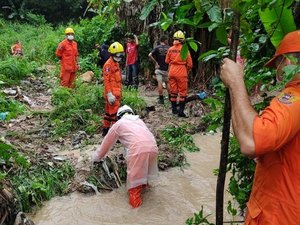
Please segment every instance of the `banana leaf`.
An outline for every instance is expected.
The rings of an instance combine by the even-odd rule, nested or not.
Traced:
[[[284,1],[280,0],[275,3],[277,4],[272,7],[269,7],[263,10],[259,10],[259,12],[260,18],[268,34],[273,45],[274,45],[276,49],[282,39],[285,35],[286,34],[295,30],[296,30],[296,25],[293,17],[292,10],[293,9],[289,8],[291,1]]]

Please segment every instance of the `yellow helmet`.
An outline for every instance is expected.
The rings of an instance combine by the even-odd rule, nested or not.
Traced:
[[[123,48],[122,44],[119,43],[119,42],[115,42],[111,44],[108,50],[111,54],[121,53],[124,52],[124,48]]]
[[[173,36],[174,39],[180,40],[184,40],[185,38],[185,37],[184,33],[180,30],[179,30],[175,32]]]
[[[65,29],[65,34],[69,34],[70,33],[74,34],[74,30],[71,28],[69,27]]]

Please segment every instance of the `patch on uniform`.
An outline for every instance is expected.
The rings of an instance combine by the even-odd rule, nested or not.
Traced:
[[[110,68],[108,67],[106,67],[105,70],[106,73],[109,73],[110,72]]]
[[[300,100],[300,97],[299,96],[295,96],[291,93],[286,93],[282,92],[284,93],[280,93],[277,98],[278,98],[279,101],[284,104],[291,104],[296,101]]]

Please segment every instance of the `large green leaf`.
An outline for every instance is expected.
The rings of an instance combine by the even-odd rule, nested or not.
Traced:
[[[227,33],[225,27],[218,27],[216,30],[216,36],[219,41],[224,45],[227,45],[228,44],[227,39]]]
[[[259,10],[259,12],[260,18],[267,32],[271,37],[270,39],[273,45],[277,48],[277,47],[282,39],[285,35],[286,34],[292,31],[296,30],[296,27],[293,16],[292,11],[289,7],[290,1],[286,1],[288,2],[288,4],[284,4],[283,5],[282,0],[278,0],[276,5],[272,7],[267,8],[264,10]]]
[[[141,14],[139,18],[141,20],[145,20],[148,16],[150,13],[155,7],[158,3],[158,0],[152,0],[152,1],[145,5],[146,6],[142,9]]]
[[[198,50],[198,46],[196,42],[197,41],[191,40],[190,40],[187,42],[188,44],[193,50],[194,51],[196,52]],[[199,41],[198,43],[200,44]]]
[[[177,19],[181,19],[185,18],[187,14],[189,11],[190,10],[193,8],[193,4],[191,3],[189,4],[187,4],[179,7],[176,11],[176,17]]]
[[[181,50],[180,55],[182,60],[186,60],[186,59],[188,55],[188,47],[186,43],[184,43]]]

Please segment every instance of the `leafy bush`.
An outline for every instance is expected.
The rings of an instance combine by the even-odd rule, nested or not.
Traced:
[[[73,90],[60,87],[53,91],[52,102],[55,108],[51,113],[50,117],[53,122],[55,126],[55,134],[60,135],[66,134],[71,130],[75,130],[82,129],[89,133],[94,133],[101,123],[100,120],[99,114],[102,114],[104,107],[104,100],[102,97],[103,87],[95,86],[83,83],[78,82],[75,89]]]
[[[1,62],[0,67],[0,80],[8,84],[12,84],[19,83],[20,80],[23,79],[31,74],[37,66],[35,62],[30,62],[25,59],[12,57],[13,58],[8,58],[8,59]]]
[[[162,130],[161,133],[163,137],[167,142],[169,145],[177,149],[181,149],[181,151],[185,151],[194,152],[199,151],[199,149],[195,144],[191,135],[187,133],[187,127],[185,126],[177,126],[179,127],[172,126],[168,126]]]
[[[20,167],[28,168],[29,164],[25,157],[12,147],[11,145],[7,144],[0,140],[0,161],[2,165],[3,163],[8,167],[13,167],[15,163],[16,165],[17,166],[22,166]],[[6,172],[2,171],[0,173],[0,188],[2,183],[2,182],[6,175],[7,175]]]
[[[7,121],[8,121],[13,118],[14,118],[18,117],[16,116],[22,114],[25,110],[24,104],[23,106],[20,102],[12,99],[8,99],[4,98],[0,93],[0,113],[3,112],[5,113],[6,112],[8,113],[5,119]]]
[[[52,167],[49,163],[39,161],[39,164],[35,166],[32,166],[28,169],[21,169],[15,172],[10,176],[11,182],[13,186],[16,193],[17,198],[20,204],[20,209],[25,212],[30,212],[33,206],[41,206],[43,201],[48,200],[55,196],[60,195],[67,194],[69,191],[69,186],[72,179],[74,175],[74,171],[72,166],[68,163],[59,164],[55,163]]]
[[[249,198],[252,186],[255,168],[255,164],[254,160],[244,157],[241,153],[239,145],[236,138],[231,138],[230,141],[228,160],[228,171],[231,171],[232,175],[228,186],[228,191],[239,204],[239,209],[242,215],[246,207],[246,203]]]
[[[209,225],[213,225],[215,224],[211,223],[207,220],[207,217],[210,215],[204,216],[203,210],[203,206],[201,206],[201,211],[200,209],[199,213],[194,213],[194,216],[190,218],[189,217],[186,221],[186,225],[205,225],[205,224]]]
[[[123,87],[122,94],[122,105],[126,105],[125,104],[131,107],[135,112],[135,113],[140,114],[141,111],[146,108],[146,103],[139,95],[138,91],[134,89]]]

